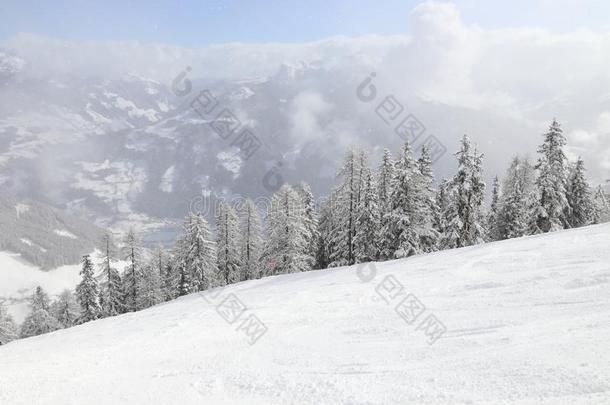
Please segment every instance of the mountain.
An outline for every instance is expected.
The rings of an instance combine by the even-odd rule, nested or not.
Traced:
[[[56,403],[103,404],[107,403],[220,404],[479,404],[607,404],[610,399],[609,337],[610,297],[608,293],[610,224],[595,226],[429,254],[401,260],[272,277],[235,284],[224,289],[195,294],[136,313],[127,314],[36,337],[12,342],[0,348],[0,404]],[[432,329],[429,314],[442,322]],[[256,330],[251,314],[261,322]]]

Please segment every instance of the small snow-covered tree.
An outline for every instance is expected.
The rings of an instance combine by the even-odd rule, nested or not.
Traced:
[[[158,261],[161,265],[161,273],[162,283],[161,292],[163,301],[170,301],[178,296],[178,281],[177,266],[174,258],[170,255],[165,253],[163,249],[158,249]]]
[[[90,259],[89,255],[85,255],[82,260],[81,281],[76,288],[76,298],[81,307],[81,313],[77,321],[78,324],[88,322],[100,318],[100,309],[98,301],[99,293],[99,287],[94,275],[93,265]]]
[[[333,215],[333,209],[335,206],[334,200],[335,196],[332,192],[331,195],[321,204],[320,208],[319,227],[318,225],[319,232],[318,251],[316,257],[316,267],[322,269],[327,268],[331,262],[331,255],[335,248],[334,243],[335,215]]]
[[[569,223],[566,215],[569,211],[569,207],[567,199],[567,160],[565,155],[563,149],[566,144],[566,138],[558,122],[554,119],[548,131],[544,136],[544,143],[538,148],[539,158],[536,168],[539,174],[536,182],[539,192],[539,207],[536,220],[538,229],[544,232],[551,232],[569,227]]]
[[[177,242],[176,261],[178,265],[179,281],[179,294],[182,295],[193,292],[205,290],[216,285],[217,263],[216,244],[213,239],[207,222],[200,213],[192,214],[191,213],[187,218],[184,224],[184,233]]]
[[[569,207],[568,221],[571,227],[579,227],[588,225],[594,222],[595,211],[592,197],[589,185],[585,177],[585,172],[584,161],[579,157],[569,178],[568,187],[567,199]]]
[[[246,280],[261,278],[261,265],[260,261],[263,247],[261,224],[261,220],[256,208],[252,200],[248,199],[241,211],[240,232],[241,230],[240,253],[240,280]]]
[[[484,230],[482,226],[482,214],[481,209],[484,199],[485,184],[482,179],[482,155],[472,148],[470,140],[465,134],[462,139],[460,149],[455,155],[458,161],[458,171],[450,183],[449,198],[449,203],[446,214],[447,224],[442,243],[443,248],[455,248],[473,245],[483,242]]]
[[[601,185],[597,189],[594,195],[593,200],[593,206],[594,210],[593,217],[593,223],[597,224],[606,222],[610,221],[610,203]]]
[[[65,289],[51,305],[51,313],[60,323],[65,328],[67,328],[75,325],[81,313],[81,309],[74,295],[70,290]]]
[[[217,280],[219,285],[226,285],[240,281],[241,277],[240,272],[239,225],[237,216],[234,209],[225,201],[221,201],[216,218],[217,255],[218,259],[217,266],[218,271]]]
[[[439,234],[439,248],[441,248],[440,244],[444,236],[446,230],[447,224],[446,214],[448,213],[449,203],[449,182],[444,178],[440,181],[436,195],[435,200],[435,204],[437,211],[435,212],[433,224],[434,228]]]
[[[24,338],[38,335],[54,331],[62,328],[62,326],[57,319],[50,314],[50,299],[44,290],[38,285],[30,300],[30,306],[31,312],[26,318],[21,326],[20,336]]]
[[[0,301],[0,346],[18,338],[18,332],[17,327],[12,317],[8,312],[6,307],[2,301]]]
[[[123,242],[122,253],[123,259],[129,263],[124,270],[122,279],[123,303],[126,312],[133,312],[138,310],[138,288],[140,283],[142,262],[142,250],[140,241],[133,229],[130,229],[125,237]]]
[[[288,185],[283,185],[273,196],[267,220],[268,228],[268,237],[266,241],[263,255],[264,271],[266,275],[271,275],[310,271],[312,259],[308,254],[309,244],[307,238],[308,233],[305,224],[305,217],[304,208],[299,195]]]
[[[113,262],[117,262],[115,254],[116,248],[114,243],[110,234],[106,233],[103,238],[103,250],[101,263],[99,264],[100,276],[100,296],[101,316],[105,317],[110,316],[114,316],[124,312],[123,301],[123,289],[120,274],[113,266]]]
[[[363,180],[364,184],[358,210],[358,216],[356,220],[355,251],[355,258],[358,263],[377,260],[379,255],[379,249],[378,245],[379,241],[380,216],[376,186],[370,170],[366,167],[363,174]]]

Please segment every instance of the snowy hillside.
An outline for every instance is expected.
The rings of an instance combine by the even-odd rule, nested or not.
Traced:
[[[610,404],[610,290],[610,224],[459,249],[380,264],[307,272],[240,283],[204,296],[195,294],[144,311],[92,322],[81,326],[0,346],[0,404],[154,404],[492,404]],[[395,308],[406,296],[412,304],[415,297],[427,308],[414,322],[405,306]],[[448,329],[434,344],[428,344],[440,334],[421,324],[432,314]],[[391,281],[404,286],[403,294],[386,304]],[[248,307],[243,313],[226,311],[234,297]],[[264,324],[262,336],[252,334],[252,314]]]

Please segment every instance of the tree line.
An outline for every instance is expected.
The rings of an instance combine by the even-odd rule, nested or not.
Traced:
[[[564,151],[566,139],[558,122],[553,120],[539,148],[537,162],[533,163],[526,157],[515,156],[501,182],[497,176],[492,184],[490,207],[484,207],[486,185],[483,179],[483,156],[465,135],[461,140],[459,149],[455,154],[458,169],[452,178],[435,182],[430,153],[424,145],[415,157],[408,141],[395,157],[386,148],[378,168],[372,169],[367,152],[355,148],[348,151],[337,176],[337,184],[321,204],[317,204],[307,183],[282,186],[273,196],[263,222],[260,212],[250,199],[238,210],[222,201],[215,213],[215,233],[201,212],[190,213],[184,221],[182,233],[172,249],[145,250],[134,231],[130,230],[118,250],[109,234],[105,236],[101,263],[95,269],[89,256],[83,258],[80,282],[74,292],[64,291],[52,304],[46,293],[38,286],[31,299],[31,312],[19,330],[0,304],[0,342],[19,336],[27,337],[105,317],[136,311],[195,292],[261,277],[406,257],[413,255],[583,226],[610,220],[610,206],[601,186],[593,190],[587,181],[583,159],[569,164]],[[114,266],[120,258],[128,264],[121,274]]]

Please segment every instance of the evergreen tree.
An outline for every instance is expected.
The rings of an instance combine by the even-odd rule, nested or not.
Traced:
[[[123,259],[127,261],[128,264],[124,271],[122,279],[123,303],[126,312],[133,312],[138,310],[138,289],[141,279],[141,259],[142,255],[141,244],[133,229],[130,229],[124,240],[122,251]]]
[[[544,136],[544,141],[538,150],[540,156],[536,167],[539,173],[536,184],[539,190],[539,208],[537,211],[536,226],[543,232],[551,232],[569,227],[566,213],[570,211],[567,199],[567,161],[563,149],[566,143],[566,139],[558,122],[554,119],[548,131]]]
[[[82,278],[81,282],[76,286],[76,298],[81,307],[82,312],[76,322],[80,324],[100,318],[100,308],[98,303],[99,291],[99,287],[94,275],[93,265],[90,259],[89,255],[84,255],[82,262],[82,268],[80,273]]]
[[[178,264],[179,282],[179,295],[183,295],[191,292],[202,291],[216,285],[215,277],[217,273],[217,263],[216,244],[212,237],[207,222],[200,213],[196,214],[190,214],[187,218],[184,225],[184,235],[178,240],[177,245],[176,260]]]
[[[496,241],[501,239],[500,234],[499,226],[500,196],[500,185],[498,177],[496,176],[493,183],[492,189],[491,204],[489,212],[487,218],[487,239],[490,241]]]
[[[424,252],[431,252],[438,249],[440,233],[434,228],[435,217],[439,209],[436,204],[435,191],[433,188],[434,178],[432,167],[432,162],[428,147],[424,144],[421,149],[421,155],[417,162],[418,169],[422,177],[421,197],[423,205],[420,206],[421,210],[420,243],[421,250]]]
[[[312,259],[309,255],[309,244],[307,238],[307,232],[304,209],[299,196],[289,185],[284,185],[273,196],[267,221],[268,227],[268,238],[266,242],[263,257],[263,263],[265,263],[265,275],[272,275],[299,272],[310,270]]]
[[[370,169],[365,168],[363,176],[364,185],[358,209],[359,216],[357,217],[356,226],[357,231],[355,237],[355,256],[356,262],[367,262],[376,260],[379,255],[378,243],[380,222],[380,216],[376,186],[373,179]]]
[[[388,210],[384,215],[386,226],[381,231],[385,246],[389,246],[389,251],[384,253],[384,257],[402,258],[422,252],[421,237],[426,231],[424,217],[427,210],[424,194],[425,185],[423,176],[412,156],[409,144],[406,142],[399,160],[395,163],[394,174],[391,185],[390,206]]]
[[[380,216],[380,226],[379,255],[379,259],[384,260],[392,258],[393,254],[392,246],[390,245],[391,241],[382,237],[383,233],[380,231],[389,228],[389,218],[382,214],[389,212],[391,201],[390,200],[392,192],[392,183],[394,176],[394,168],[395,164],[388,149],[384,149],[384,151],[381,164],[378,170],[377,180],[378,190],[378,201]]]
[[[50,299],[44,290],[39,286],[38,286],[30,299],[30,306],[31,312],[26,318],[21,326],[20,336],[24,338],[32,336],[35,336],[61,329],[61,325],[50,313]]]
[[[335,248],[333,243],[334,239],[334,231],[335,227],[333,210],[336,205],[334,201],[335,196],[332,192],[328,199],[322,203],[320,209],[319,230],[318,251],[316,257],[316,268],[323,269],[329,267],[331,260],[331,255]]]
[[[240,261],[241,266],[240,268],[241,280],[246,280],[261,278],[261,265],[260,261],[262,252],[262,247],[261,220],[256,208],[252,200],[248,199],[245,204],[241,213],[241,226]]]
[[[593,223],[597,224],[606,222],[610,221],[610,204],[607,197],[603,190],[601,184],[597,189],[593,198],[593,209],[594,207],[593,216]]]
[[[594,205],[589,185],[585,177],[584,161],[579,157],[569,180],[568,192],[567,199],[569,207],[569,214],[568,221],[571,227],[579,227],[588,225],[594,222],[595,212]]]
[[[12,317],[8,312],[7,308],[1,300],[0,302],[0,346],[9,342],[13,340],[17,339],[18,335],[17,331],[17,327]]]
[[[175,259],[169,255],[166,254],[163,249],[159,249],[157,252],[158,265],[160,266],[162,288],[161,286],[162,301],[170,301],[178,296],[178,279],[176,271],[177,267],[175,264]]]
[[[473,152],[469,138],[465,135],[462,140],[460,149],[456,154],[458,162],[458,171],[450,184],[449,197],[449,203],[446,214],[447,224],[442,243],[443,248],[456,248],[473,245],[483,242],[484,231],[481,222],[482,218],[481,209],[484,199],[484,193],[485,185],[482,179],[482,156],[475,149]]]
[[[356,220],[358,216],[359,199],[361,190],[362,180],[362,172],[366,163],[366,156],[352,148],[345,156],[344,163],[338,174],[340,183],[333,193],[334,195],[333,201],[335,204],[332,210],[336,212],[332,241],[333,249],[330,253],[331,266],[335,266],[350,265],[355,263],[355,257],[354,246],[356,230]]]
[[[240,260],[239,237],[239,225],[236,213],[230,205],[221,200],[216,219],[217,243],[217,252],[218,260],[217,264],[218,272],[218,283],[221,285],[226,285],[240,281]]]
[[[51,313],[60,323],[65,328],[67,328],[75,325],[80,315],[81,309],[72,292],[66,288],[51,305]]]
[[[138,287],[138,309],[148,308],[162,302],[161,283],[161,272],[163,268],[163,264],[160,260],[160,249],[159,247],[142,268],[140,281],[140,285]]]
[[[103,244],[104,248],[103,253],[102,260],[99,266],[101,271],[100,290],[100,298],[101,316],[105,317],[110,316],[114,316],[124,312],[123,302],[122,283],[119,272],[112,266],[112,262],[116,262],[116,258],[114,253],[116,248],[110,234],[106,233],[103,238]]]
[[[320,236],[318,226],[318,220],[315,205],[314,197],[310,187],[307,183],[302,182],[297,186],[295,187],[295,191],[299,194],[304,211],[304,215],[305,227],[307,231],[307,238],[309,246],[306,254],[310,257],[311,262],[309,263],[309,267],[313,268],[316,264],[315,258],[319,249],[318,245]]]
[[[449,182],[443,178],[440,183],[436,194],[435,201],[435,205],[436,211],[434,217],[433,226],[439,235],[439,245],[445,234],[447,226],[447,222],[446,215],[449,211]]]

